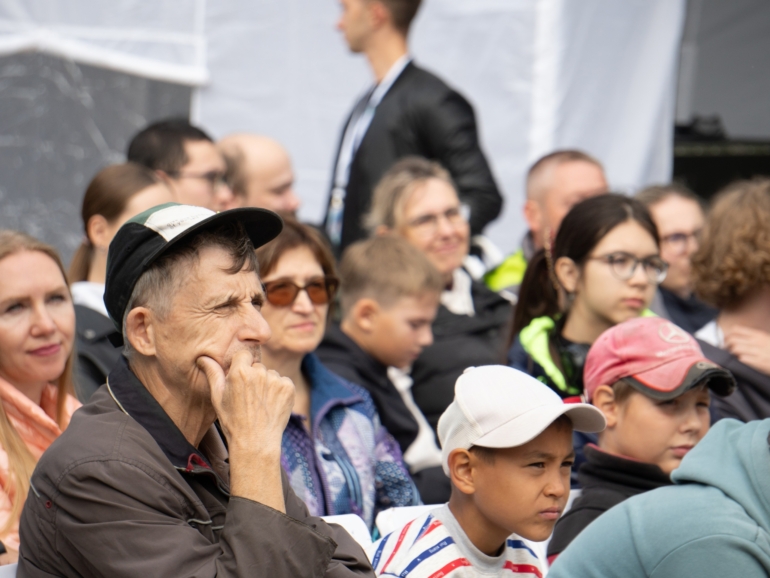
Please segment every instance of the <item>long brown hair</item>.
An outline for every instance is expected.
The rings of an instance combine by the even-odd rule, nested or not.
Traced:
[[[103,169],[92,179],[84,195],[81,212],[85,238],[77,250],[70,265],[69,274],[70,283],[87,280],[93,257],[93,243],[88,237],[88,223],[93,216],[101,215],[110,223],[114,222],[125,210],[130,198],[148,187],[161,182],[160,178],[151,170],[138,164],[129,162],[109,166]]]
[[[5,526],[0,532],[5,532],[18,520],[29,489],[29,480],[36,464],[36,460],[9,419],[1,402],[0,405],[0,444],[7,454],[8,460],[11,513]],[[0,260],[21,251],[35,251],[45,254],[55,262],[66,283],[66,272],[57,251],[51,246],[21,232],[13,231],[0,231]],[[67,359],[64,369],[57,382],[57,410],[56,421],[62,429],[67,419],[65,414],[67,395],[74,392],[72,375],[74,354],[74,345]]]
[[[546,316],[554,317],[565,312],[560,297],[561,287],[554,270],[554,265],[559,258],[568,257],[581,267],[595,246],[614,228],[627,221],[635,221],[651,235],[659,247],[659,238],[657,229],[646,207],[639,201],[621,194],[610,193],[590,198],[575,205],[562,221],[551,250],[540,250],[529,263],[520,289],[519,298],[515,311],[510,340],[511,344],[518,333],[537,317]]]

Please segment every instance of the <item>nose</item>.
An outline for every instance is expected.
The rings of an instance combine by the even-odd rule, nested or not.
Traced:
[[[651,283],[646,270],[644,266],[641,262],[637,262],[630,278],[629,281],[630,284],[636,286],[641,286],[645,287]]]
[[[562,475],[561,471],[557,471],[552,474],[552,477],[549,481],[544,490],[544,494],[549,497],[558,499],[563,497],[569,493],[569,475]]]
[[[56,325],[53,318],[45,305],[41,303],[33,306],[33,319],[31,329],[32,336],[46,336],[51,334],[56,331]]]
[[[433,337],[432,330],[430,326],[425,326],[421,331],[419,344],[423,347],[427,347],[433,344]]]
[[[240,340],[246,342],[255,342],[261,345],[267,342],[272,336],[272,332],[270,327],[260,312],[250,306],[246,317],[243,322],[240,334]]]
[[[693,405],[689,408],[687,412],[683,417],[681,427],[681,431],[684,433],[698,433],[705,424],[708,429],[709,419],[704,420],[698,412],[697,407]]]
[[[234,202],[234,194],[229,186],[226,182],[222,182],[215,188],[215,200],[216,210],[226,210],[232,206]]]
[[[294,213],[298,210],[301,204],[300,199],[296,195],[292,187],[287,193],[287,204],[288,212]]]
[[[693,233],[693,235],[687,238],[686,244],[685,253],[688,258],[697,251],[699,247],[699,243],[697,235]]]
[[[292,305],[292,310],[297,313],[306,314],[310,314],[313,310],[313,304],[311,300],[307,291],[303,289],[299,291]]]
[[[456,230],[456,226],[449,220],[446,215],[442,215],[438,217],[436,225],[437,231],[438,234],[443,237],[450,236],[454,234]]]

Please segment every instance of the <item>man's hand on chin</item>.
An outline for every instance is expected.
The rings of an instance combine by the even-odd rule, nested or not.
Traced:
[[[293,407],[295,389],[292,381],[254,361],[254,351],[242,350],[234,355],[227,373],[213,358],[204,355],[198,358],[197,365],[203,371],[210,386],[212,404],[228,442],[230,456],[232,495],[249,498],[284,512],[283,492],[280,473],[281,439]]]

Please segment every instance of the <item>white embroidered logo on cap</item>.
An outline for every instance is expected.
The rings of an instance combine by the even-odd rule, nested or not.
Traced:
[[[684,330],[671,323],[664,323],[658,329],[658,336],[664,341],[671,344],[682,344],[689,343],[691,338]]]
[[[185,205],[175,205],[159,210],[151,215],[144,223],[147,227],[155,231],[160,235],[168,242],[198,223],[214,215],[214,212],[204,208]]]

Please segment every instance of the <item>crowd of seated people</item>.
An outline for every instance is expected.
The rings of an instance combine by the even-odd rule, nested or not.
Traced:
[[[473,278],[463,265],[470,245],[467,218],[449,174],[433,161],[410,156],[393,165],[375,190],[367,223],[372,237],[349,246],[338,265],[322,232],[284,212],[285,221],[266,209],[241,206],[221,212],[183,203],[167,176],[133,162],[106,167],[89,184],[83,199],[84,240],[70,266],[70,287],[55,250],[21,233],[3,232],[0,241],[4,345],[0,441],[8,463],[2,477],[4,563],[19,560],[21,574],[72,576],[139,572],[144,565],[113,552],[101,557],[90,552],[93,541],[131,543],[145,552],[147,568],[205,568],[238,576],[249,565],[268,565],[278,575],[313,575],[277,545],[290,536],[327,575],[400,573],[417,564],[426,577],[446,567],[492,573],[516,566],[537,577],[552,562],[554,575],[605,576],[583,560],[584,532],[626,532],[612,512],[660,490],[691,492],[690,453],[704,463],[727,442],[706,435],[713,420],[734,416],[744,421],[765,419],[767,361],[764,327],[770,186],[761,180],[736,183],[718,196],[703,225],[684,232],[686,250],[672,250],[689,287],[720,313],[693,336],[649,309],[668,271],[664,248],[656,223],[670,219],[650,212],[670,196],[701,206],[674,187],[647,190],[647,205],[620,194],[592,194],[575,204],[527,263],[516,305]],[[358,514],[375,537],[378,512],[418,504],[436,505],[396,532],[411,545],[388,534],[365,551],[322,515]],[[526,540],[550,539],[547,560],[539,559]],[[728,425],[714,430],[723,436],[751,435]],[[523,467],[543,472],[536,483],[516,472]],[[583,493],[565,514],[570,485]],[[166,552],[171,539],[190,544],[183,552]],[[421,552],[434,548],[441,553],[425,564]],[[719,542],[711,525],[698,534]],[[739,532],[718,547],[733,548]],[[534,403],[527,419],[518,414]]]
[[[443,141],[440,153],[404,148],[387,167],[379,156],[362,182],[367,156],[377,153],[364,135],[382,130],[382,120],[364,113],[375,97],[396,117],[386,95],[371,90],[356,107],[343,132],[325,226],[301,223],[290,153],[270,136],[238,132],[216,141],[185,119],[161,119],[140,130],[127,145],[127,162],[102,168],[84,191],[81,214],[84,236],[67,273],[55,249],[21,232],[0,231],[0,565],[18,562],[19,576],[392,576],[465,578],[472,576],[588,577],[770,576],[769,452],[770,410],[770,178],[734,182],[708,206],[680,184],[652,185],[633,197],[612,192],[600,160],[576,149],[554,150],[533,163],[526,176],[523,214],[529,229],[520,247],[502,247],[510,256],[481,273],[470,257],[471,239],[499,209],[499,193],[478,144],[469,103],[409,60],[405,37],[420,0],[344,0],[341,27],[352,50],[366,52],[380,87],[394,87],[405,101],[431,90],[442,93],[440,123],[417,123],[443,130],[464,118],[456,135],[427,135]],[[360,517],[369,539],[355,539],[336,522],[350,514]],[[395,508],[409,516],[382,533],[377,517]],[[435,121],[422,102],[408,101],[410,109]],[[411,97],[403,83],[422,83]]]

